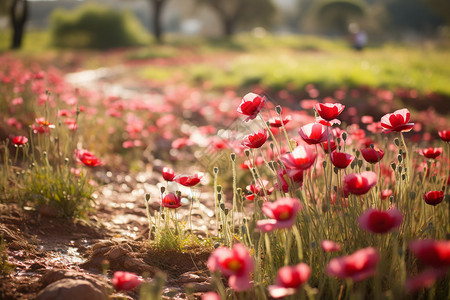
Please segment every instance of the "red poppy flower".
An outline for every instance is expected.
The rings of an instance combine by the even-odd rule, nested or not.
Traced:
[[[341,123],[341,121],[337,119],[334,119],[330,121],[328,121],[320,117],[316,117],[315,122],[321,124],[325,126],[330,127],[334,125],[340,125]]]
[[[182,147],[186,146],[190,146],[194,144],[194,143],[190,138],[186,137],[182,137],[174,140],[171,145],[173,149],[180,149]]]
[[[228,277],[228,285],[234,290],[238,292],[249,289],[252,285],[250,276],[254,269],[254,262],[248,250],[241,244],[235,244],[232,249],[224,247],[220,247],[214,250],[214,251],[210,256],[207,262],[208,269],[213,272],[217,271],[221,271],[224,275]]]
[[[245,162],[239,165],[240,169],[251,169],[253,166],[253,161],[246,160]],[[264,161],[263,157],[259,156],[258,155],[255,159],[255,165],[258,166],[263,164],[264,162]]]
[[[381,194],[381,199],[383,200],[389,198],[393,193],[394,192],[390,189],[386,189],[382,191]]]
[[[246,189],[254,194],[256,194],[260,196],[265,196],[264,191],[259,182],[255,183],[257,184],[252,184],[247,186]],[[270,182],[264,179],[262,180],[262,184],[263,184],[267,194],[269,195],[273,192],[274,188],[267,188],[267,186],[269,183]]]
[[[296,217],[298,213],[302,207],[299,200],[297,199],[287,197],[285,198],[280,198],[274,202],[265,202],[262,207],[262,212],[270,219],[266,219],[257,221],[257,229],[263,232],[268,232],[277,229],[285,228],[289,228],[293,226],[295,222]]]
[[[243,98],[237,110],[240,113],[244,115],[249,116],[245,119],[246,123],[247,121],[255,119],[256,117],[263,107],[266,101],[266,98],[261,96],[254,93],[247,93]]]
[[[200,181],[202,177],[201,177],[197,174],[193,175],[179,175],[174,178],[175,181],[180,184],[187,187],[191,187],[197,185]]]
[[[375,233],[383,234],[388,232],[400,226],[403,219],[403,216],[397,208],[392,208],[387,211],[383,211],[370,208],[359,217],[358,221],[361,227],[365,230]]]
[[[280,117],[277,117],[269,119],[269,126],[277,128],[282,127],[282,123]],[[290,120],[291,122],[291,116],[287,116],[282,119],[284,125],[286,126],[287,122],[288,124]]]
[[[275,184],[276,187],[286,193],[289,191],[289,187],[291,182],[296,183],[298,183],[300,187],[302,186],[303,182],[303,170],[297,169],[289,169],[285,170],[284,168],[278,168],[277,173],[278,179],[281,185],[280,187],[278,183]]]
[[[294,295],[309,278],[311,273],[311,269],[306,263],[300,263],[295,266],[286,266],[282,267],[278,270],[277,277],[275,281],[275,285],[271,285],[267,288],[272,298],[278,298],[285,297],[290,295]]]
[[[436,268],[450,266],[450,240],[416,240],[409,243],[409,249],[418,257],[420,261],[426,265]]]
[[[369,247],[357,251],[350,255],[341,257],[333,258],[329,263],[326,269],[326,273],[329,275],[335,276],[342,279],[349,278],[356,282],[356,281],[360,281],[374,275],[376,271],[376,266],[380,258],[377,250],[371,247]]]
[[[318,103],[314,105],[314,106],[320,117],[324,119],[325,120],[330,121],[334,119],[344,110],[345,106],[341,104],[337,103]]]
[[[328,139],[327,134],[327,130],[325,126],[321,124],[317,123],[309,123],[309,124],[302,126],[298,131],[299,134],[305,142],[311,145],[312,144],[316,144],[321,143],[327,140]]]
[[[282,156],[282,160],[285,165],[287,169],[296,169],[305,170],[309,168],[314,162],[316,158],[316,155],[313,150],[310,146],[306,146],[300,145],[293,150],[292,153],[287,153]]]
[[[161,202],[161,206],[169,208],[177,208],[181,206],[181,196],[178,195],[173,193],[169,193],[166,195],[162,196]]]
[[[75,153],[77,157],[83,164],[87,166],[92,167],[103,165],[105,164],[105,162],[97,158],[97,157],[89,151],[81,149],[83,150],[75,150]]]
[[[415,123],[408,123],[410,118],[410,114],[409,110],[405,108],[406,109],[401,109],[394,112],[395,113],[391,113],[384,115],[381,119],[381,126],[385,129],[383,130],[385,133],[396,132],[409,132],[413,127]]]
[[[331,146],[331,150],[332,152],[336,150],[337,148],[337,146],[333,138],[331,141],[330,139],[330,145],[329,147],[328,141],[325,141],[321,143],[322,147],[324,151],[324,152],[328,154],[330,149],[329,149]]]
[[[424,194],[424,199],[427,204],[435,206],[442,202],[444,197],[444,195],[443,191],[430,191]]]
[[[332,241],[328,240],[323,240],[321,243],[321,247],[324,252],[337,252],[341,250],[341,245]]]
[[[375,172],[370,171],[366,171],[359,174],[353,173],[349,174],[344,177],[344,191],[353,194],[358,195],[362,195],[367,193],[371,188],[377,184],[377,176]]]
[[[124,290],[132,290],[137,287],[143,282],[142,278],[133,273],[121,271],[116,271],[112,280],[111,281],[117,291]]]
[[[46,120],[42,117],[38,118],[36,118],[35,121],[38,124],[32,124],[32,129],[34,133],[49,133],[50,131],[50,129],[55,128],[55,125],[52,124]]]
[[[443,148],[442,147],[436,148],[430,147],[426,149],[420,149],[419,152],[422,155],[427,158],[434,159],[435,159],[442,154],[443,150]]]
[[[261,129],[261,130],[245,136],[242,142],[242,145],[246,147],[253,148],[259,148],[265,143],[268,138],[268,133],[265,129]]]
[[[17,136],[12,139],[13,144],[17,146],[21,146],[27,143],[28,142],[28,138],[24,136]]]
[[[416,276],[411,278],[408,278],[405,283],[405,289],[409,292],[414,292],[419,290],[423,288],[431,288],[435,282],[435,281],[441,277],[446,275],[447,271],[448,270],[444,267],[442,268],[437,269],[431,268],[433,269],[428,269]]]
[[[361,149],[361,153],[364,159],[368,162],[373,164],[379,162],[384,156],[384,151],[380,149],[376,148],[364,148],[366,149]]]
[[[347,167],[355,158],[353,155],[342,152],[337,152],[335,151],[331,153],[331,160],[333,164],[336,168],[343,169]]]
[[[439,131],[438,133],[441,139],[446,142],[450,142],[450,130],[441,130],[443,131]]]
[[[162,175],[164,179],[164,180],[169,181],[173,181],[175,177],[174,171],[170,168],[166,167],[164,167],[162,171]]]

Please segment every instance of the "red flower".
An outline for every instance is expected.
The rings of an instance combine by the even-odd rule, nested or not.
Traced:
[[[347,256],[339,257],[332,259],[329,263],[326,269],[326,273],[332,276],[336,276],[341,279],[349,278],[355,281],[360,281],[374,275],[376,271],[376,266],[378,262],[380,257],[377,251],[373,247],[369,247],[357,251],[352,254]]]
[[[320,117],[324,119],[325,120],[330,121],[334,119],[344,110],[345,106],[341,104],[337,103],[318,103],[314,105],[314,106]]]
[[[437,241],[433,240],[416,240],[409,243],[409,248],[419,259],[424,264],[435,268],[446,267],[450,267],[450,241],[448,240]]]
[[[353,173],[349,174],[344,177],[344,191],[357,195],[362,195],[367,193],[371,188],[377,184],[377,174],[371,171],[366,171],[359,174]]]
[[[271,219],[266,219],[257,221],[257,229],[263,232],[268,232],[276,229],[285,228],[289,228],[293,226],[295,222],[296,217],[301,208],[301,205],[298,199],[286,197],[287,198],[281,198],[274,202],[265,202],[262,207],[262,212]]]
[[[294,149],[291,153],[284,154],[281,158],[287,169],[296,169],[305,170],[309,168],[314,162],[316,158],[316,155],[311,147],[305,146],[300,145]]]
[[[441,130],[443,131],[439,131],[438,133],[442,140],[446,142],[450,142],[450,130]]]
[[[175,149],[180,149],[182,147],[186,146],[190,146],[194,144],[194,142],[187,137],[180,137],[182,138],[178,138],[172,142],[171,146]]]
[[[434,159],[435,159],[440,155],[442,154],[443,150],[443,148],[442,147],[436,148],[430,147],[426,149],[420,149],[419,152],[422,155],[427,158]]]
[[[143,282],[142,278],[133,273],[120,271],[116,271],[113,278],[111,281],[112,285],[113,284],[117,291],[124,290],[131,290],[137,287]]]
[[[217,271],[221,271],[224,275],[228,277],[228,283],[231,288],[238,292],[249,289],[252,285],[250,280],[250,276],[254,269],[254,263],[247,249],[241,244],[235,244],[232,249],[221,247],[217,248],[211,255],[208,260],[207,265],[210,271],[214,272]]]
[[[179,175],[174,178],[175,181],[180,184],[187,187],[191,187],[197,185],[200,181],[202,177],[201,177],[197,174],[193,175]]]
[[[299,134],[305,142],[311,145],[312,144],[317,144],[325,141],[328,139],[327,134],[327,130],[325,126],[321,124],[317,123],[309,123],[309,124],[302,126],[298,131]]]
[[[341,245],[332,241],[328,240],[323,240],[321,243],[321,248],[326,252],[337,252],[341,250]]]
[[[177,208],[181,206],[181,196],[178,195],[173,193],[168,193],[167,195],[163,196],[162,197],[161,202],[161,206],[169,208]]]
[[[24,136],[17,136],[12,139],[13,144],[17,146],[21,146],[27,143],[28,142],[28,138]]]
[[[271,127],[273,127],[277,128],[282,127],[282,123],[285,125],[290,121],[291,121],[291,116],[287,116],[282,119],[283,122],[281,122],[281,121],[280,117],[273,118],[269,119],[269,123]]]
[[[75,150],[75,153],[77,157],[83,164],[87,166],[92,167],[103,165],[105,164],[103,160],[98,159],[95,155],[90,152],[86,150]]]
[[[385,199],[389,197],[393,194],[393,191],[390,189],[386,189],[382,191],[381,194],[381,199]]]
[[[300,263],[295,266],[286,266],[282,267],[278,270],[277,277],[275,281],[275,285],[271,285],[268,287],[269,293],[273,298],[279,298],[295,294],[308,279],[311,273],[311,269],[306,263]]]
[[[249,116],[245,119],[246,123],[247,121],[255,119],[256,117],[263,107],[266,101],[266,98],[261,96],[254,93],[247,93],[243,98],[237,110],[240,113],[244,115]]]
[[[164,180],[169,181],[173,181],[175,177],[174,171],[170,168],[166,167],[164,167],[162,171],[162,175],[164,179]]]
[[[343,169],[347,167],[355,158],[354,156],[343,152],[337,152],[335,151],[331,153],[331,160],[333,164],[336,168]]]
[[[289,191],[289,187],[291,183],[291,182],[296,183],[298,183],[301,187],[303,183],[303,170],[297,169],[290,169],[286,170],[283,168],[278,168],[277,173],[278,179],[281,185],[280,187],[278,183],[274,185],[279,189],[286,193]]]
[[[328,141],[325,141],[321,143],[323,149],[325,153],[329,153],[330,147],[332,152],[336,150],[337,146],[334,140],[332,140],[334,139],[330,140],[330,145],[329,147]]]
[[[408,123],[410,118],[410,114],[409,110],[405,108],[406,109],[401,109],[394,112],[395,113],[391,113],[384,115],[381,119],[381,126],[385,129],[383,130],[385,133],[396,132],[409,132],[413,127],[415,123]]]
[[[341,121],[337,119],[334,119],[330,121],[328,121],[320,117],[316,117],[315,122],[316,123],[318,123],[328,127],[332,127],[334,125],[340,125],[341,123]]]
[[[382,234],[391,231],[396,228],[399,227],[403,219],[403,216],[397,208],[392,208],[387,211],[383,211],[370,208],[359,217],[358,221],[362,229],[375,233],[379,233]]]
[[[36,118],[35,121],[38,124],[32,124],[32,128],[34,133],[49,133],[51,128],[55,128],[55,125],[52,124],[46,120],[42,117],[38,118]]]
[[[258,131],[248,135],[243,138],[242,144],[243,146],[251,148],[259,148],[265,143],[268,138],[268,132],[264,129],[262,129]]]
[[[253,165],[253,161],[246,160],[246,161],[238,166],[242,169],[251,169]],[[258,155],[255,159],[255,166],[263,165],[264,161],[263,157],[259,156]]]
[[[418,275],[412,278],[408,278],[405,283],[405,289],[409,292],[414,292],[423,288],[428,288],[432,287],[435,281],[439,278],[446,275],[447,271],[445,267],[444,268],[436,269],[428,269],[424,271]]]
[[[208,292],[204,294],[203,293],[201,300],[221,300],[220,295],[215,292]]]
[[[264,192],[259,182],[247,186],[246,189],[254,194],[258,194],[260,196],[264,196]],[[268,181],[263,179],[262,182],[266,191],[266,192],[269,196],[273,191],[274,189],[273,187],[269,189],[268,190],[267,186],[269,182]]]
[[[444,197],[444,195],[443,191],[430,191],[424,194],[424,199],[427,204],[435,206],[442,202]]]
[[[379,162],[384,156],[384,151],[380,149],[376,148],[372,149],[373,148],[364,148],[366,149],[361,149],[361,153],[364,159],[368,162],[373,164]]]

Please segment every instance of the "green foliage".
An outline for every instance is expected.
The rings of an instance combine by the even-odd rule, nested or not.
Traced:
[[[13,270],[13,266],[8,262],[8,256],[6,246],[6,242],[3,237],[3,235],[0,235],[0,275],[4,275],[8,274]]]
[[[246,55],[230,56],[226,65],[213,65],[206,63],[198,63],[186,66],[182,69],[178,66],[165,66],[163,70],[147,67],[141,74],[149,78],[164,79],[161,74],[181,72],[183,80],[196,84],[207,82],[214,88],[221,89],[232,87],[241,91],[251,89],[253,84],[259,83],[273,91],[284,89],[289,85],[291,89],[301,92],[306,84],[314,83],[324,94],[345,85],[353,89],[362,86],[394,89],[398,87],[413,88],[421,93],[434,92],[445,95],[450,95],[450,87],[447,83],[447,79],[450,74],[450,66],[441,63],[450,59],[448,48],[440,48],[434,46],[418,48],[396,44],[388,44],[379,48],[368,48],[361,53],[352,52],[345,40],[339,39],[335,40],[303,35],[299,36],[273,37],[269,35],[263,38],[255,38],[248,35],[238,35],[232,41],[233,47],[232,51],[245,51]],[[218,47],[216,43],[199,42],[199,51],[209,55],[229,51],[231,46]]]
[[[88,48],[105,49],[119,47],[135,46],[144,44],[148,38],[144,30],[136,18],[129,13],[118,12],[106,6],[90,3],[81,6],[73,11],[69,11],[62,9],[58,9],[53,12],[51,18],[51,31],[53,44],[57,47]]]

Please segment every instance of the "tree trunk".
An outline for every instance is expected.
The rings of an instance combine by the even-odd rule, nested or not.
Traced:
[[[153,32],[157,43],[162,43],[163,41],[163,36],[162,38],[163,33],[162,30],[161,17],[165,0],[152,0],[153,4]]]
[[[234,22],[233,18],[229,18],[225,17],[223,19],[223,24],[224,34],[226,38],[231,38],[234,33],[235,22]]]
[[[21,48],[23,37],[24,32],[25,24],[28,18],[28,4],[27,0],[13,0],[11,7],[10,14],[10,18],[13,31],[11,49],[17,49]]]

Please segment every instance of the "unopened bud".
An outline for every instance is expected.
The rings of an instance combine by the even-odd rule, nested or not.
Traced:
[[[277,105],[275,108],[278,115],[281,115],[282,111],[282,109],[280,105]]]

